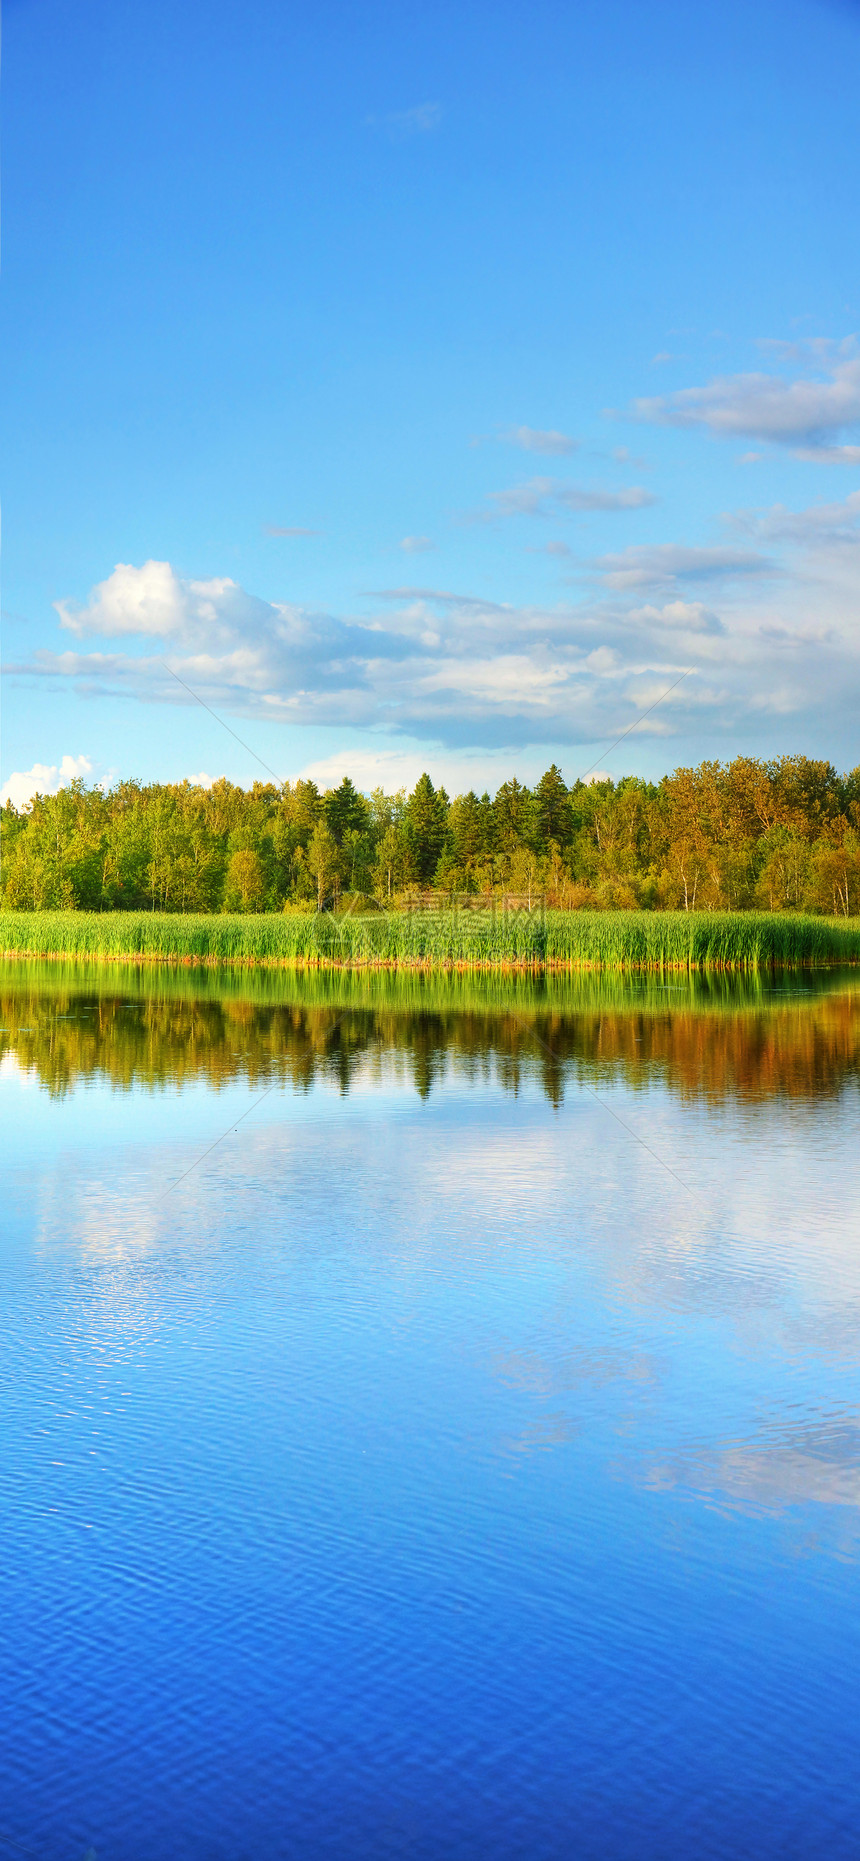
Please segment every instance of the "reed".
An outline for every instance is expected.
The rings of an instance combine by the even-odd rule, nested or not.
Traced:
[[[562,912],[459,912],[449,911],[334,916],[330,914],[188,915],[152,913],[0,912],[0,952],[7,955],[185,963],[349,967],[575,970],[581,969],[687,971],[811,965],[860,961],[860,921],[762,913]]]

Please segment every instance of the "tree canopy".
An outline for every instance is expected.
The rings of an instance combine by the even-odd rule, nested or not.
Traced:
[[[348,894],[369,893],[393,903],[420,886],[472,894],[511,890],[564,906],[804,909],[855,916],[860,908],[860,768],[841,776],[832,764],[795,754],[767,761],[746,757],[676,770],[655,784],[633,777],[568,785],[554,764],[531,789],[512,775],[493,796],[469,792],[452,799],[424,773],[411,793],[363,795],[348,777],[324,795],[308,780],[241,788],[222,779],[209,786],[122,782],[106,792],[77,781],[18,810],[10,802],[0,813],[0,901],[8,908],[149,909],[175,911],[314,909]]]

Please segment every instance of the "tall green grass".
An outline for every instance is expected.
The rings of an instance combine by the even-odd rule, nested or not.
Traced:
[[[0,912],[0,954],[227,964],[281,964],[329,967],[373,965],[402,968],[480,968],[652,970],[757,969],[778,965],[806,965],[860,961],[860,922],[764,913],[561,912],[496,914],[447,912],[353,916],[311,915],[188,915],[149,913],[86,913],[70,912]]]

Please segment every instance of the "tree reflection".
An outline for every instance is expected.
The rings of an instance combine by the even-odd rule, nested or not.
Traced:
[[[422,1098],[448,1075],[476,1080],[492,1075],[514,1095],[525,1080],[537,1079],[556,1106],[576,1078],[606,1082],[617,1076],[636,1089],[659,1079],[684,1096],[709,1099],[784,1097],[800,1099],[835,1093],[860,1074],[860,979],[850,972],[769,979],[701,978],[670,985],[612,977],[558,981],[511,978],[293,975],[261,977],[153,969],[7,962],[0,967],[0,1055],[11,1053],[56,1097],[97,1075],[121,1090],[172,1088],[201,1079],[217,1089],[243,1078],[253,1087],[282,1080],[303,1091],[325,1077],[346,1093],[361,1073],[395,1055]]]

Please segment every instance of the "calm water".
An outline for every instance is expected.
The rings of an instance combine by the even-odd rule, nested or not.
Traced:
[[[739,982],[557,985],[215,975],[0,965],[0,1098],[4,1188],[0,1466],[0,1831],[46,1861],[276,1858],[495,1857],[854,1857],[860,1854],[860,1143],[860,974]]]

